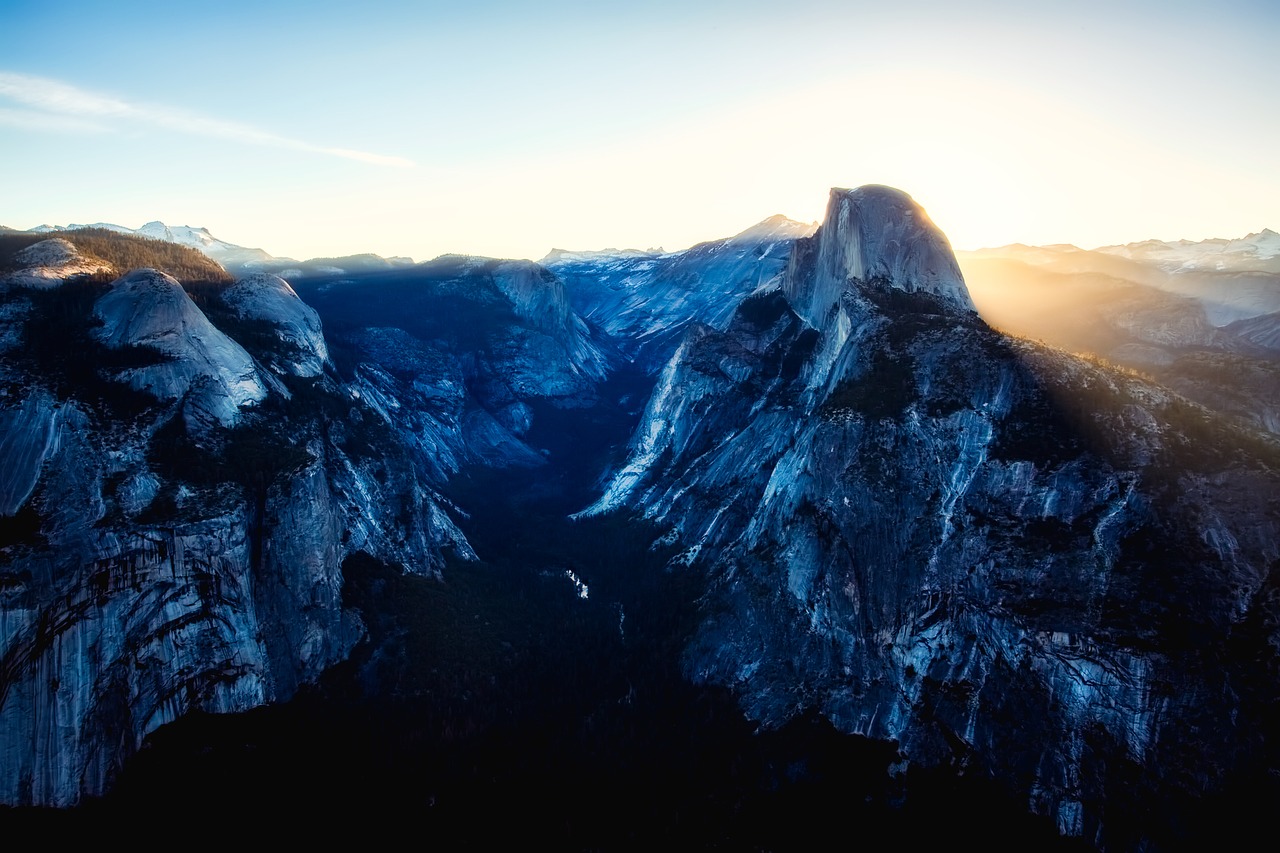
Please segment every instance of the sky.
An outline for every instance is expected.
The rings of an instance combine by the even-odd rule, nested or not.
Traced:
[[[736,233],[777,212],[805,222],[821,219],[830,188],[886,183],[911,193],[960,250],[1021,243],[1096,246],[1146,239],[1233,237],[1280,225],[1280,4],[1271,0],[1055,2],[656,0],[649,2],[293,2],[152,3],[0,0],[0,224],[24,230],[41,224],[109,222],[135,228],[150,220],[204,227],[223,240],[299,259],[366,252],[426,259],[449,252],[536,259],[553,249],[682,247]]]

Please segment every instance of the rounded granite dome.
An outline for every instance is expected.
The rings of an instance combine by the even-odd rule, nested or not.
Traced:
[[[260,272],[245,277],[221,293],[222,300],[238,317],[270,323],[285,347],[285,352],[269,359],[273,369],[283,372],[305,377],[319,376],[329,355],[320,319],[316,311],[301,300],[288,282],[274,274]]]
[[[94,314],[102,323],[93,333],[105,345],[116,350],[140,345],[168,356],[164,362],[128,370],[118,377],[137,389],[147,391],[161,400],[175,400],[193,394],[190,402],[225,426],[236,422],[243,407],[253,406],[268,394],[247,351],[212,324],[173,277],[153,269],[137,269],[118,279],[94,305]]]
[[[907,292],[928,292],[967,312],[975,309],[947,238],[909,194],[884,185],[868,185],[854,189],[832,188],[824,221],[815,234],[808,256],[814,263],[806,267],[793,262],[786,288],[794,307],[812,326],[821,327],[830,311],[846,290],[874,282]]]

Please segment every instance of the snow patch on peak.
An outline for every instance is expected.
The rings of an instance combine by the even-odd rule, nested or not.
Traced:
[[[50,233],[86,229],[99,229],[132,235],[133,230],[113,223],[101,222],[87,224],[52,225],[44,224],[31,229],[30,233]]]
[[[206,228],[186,226],[168,226],[160,221],[152,221],[141,226],[135,233],[142,236],[174,243],[194,248],[206,253],[233,250],[242,248],[217,239]]]
[[[80,258],[80,254],[72,243],[62,238],[51,238],[34,244],[16,253],[15,258],[19,263],[31,266],[64,264]]]
[[[289,260],[275,258],[261,249],[248,248],[223,241],[215,237],[205,227],[169,226],[158,220],[153,220],[136,229],[101,222],[90,225],[73,224],[64,226],[54,225],[42,225],[30,230],[34,233],[46,233],[89,228],[105,229],[119,233],[174,243],[196,249],[224,266],[244,268],[254,264]]]
[[[562,263],[573,263],[592,262],[625,259],[640,259],[656,257],[665,254],[664,249],[660,247],[645,250],[608,248],[597,250],[569,250],[554,248],[536,263],[542,266],[552,266]]]
[[[741,242],[745,241],[760,242],[772,240],[791,240],[811,236],[819,226],[818,222],[804,223],[789,218],[781,214],[775,214],[748,228],[730,238],[730,242]]]
[[[1165,271],[1173,273],[1198,270],[1249,271],[1280,271],[1280,234],[1265,227],[1262,231],[1233,239],[1214,238],[1197,241],[1184,240],[1164,241],[1152,239],[1124,244],[1099,247],[1097,252],[1154,264]]]

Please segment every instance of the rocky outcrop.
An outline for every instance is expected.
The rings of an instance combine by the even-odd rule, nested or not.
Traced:
[[[45,461],[56,449],[60,412],[51,396],[44,394],[33,394],[0,412],[0,473],[0,515],[13,516],[31,495],[35,488]]]
[[[290,285],[280,277],[265,273],[258,273],[242,279],[219,294],[221,299],[239,319],[268,325],[280,341],[280,346],[268,350],[269,366],[277,372],[287,372],[304,377],[315,377],[321,374],[329,356],[319,317],[313,309],[302,301]]]
[[[739,301],[756,290],[774,284],[785,266],[795,241],[812,233],[813,226],[775,215],[729,238],[702,243],[682,252],[621,252],[577,253],[555,252],[543,261],[551,271],[563,279],[573,308],[612,337],[622,352],[648,372],[657,373],[673,353],[689,326],[700,323],[723,329]]]
[[[233,712],[283,700],[346,656],[363,634],[363,624],[342,602],[343,563],[356,550],[420,574],[438,576],[447,552],[474,557],[404,442],[360,393],[316,372],[326,352],[314,315],[280,282],[265,281],[229,298],[237,320],[263,320],[267,326],[236,327],[253,352],[213,325],[173,278],[146,269],[122,278],[109,288],[84,283],[75,291],[6,294],[4,335],[27,341],[55,325],[68,339],[23,349],[0,372],[0,804],[69,805],[107,790],[122,764],[154,729],[192,711]],[[259,376],[258,362],[280,370],[269,389]],[[276,345],[296,333],[298,347]]]
[[[1128,818],[1105,792],[1125,783],[1158,797],[1199,796],[1258,759],[1252,734],[1212,720],[1260,717],[1277,696],[1243,665],[1222,665],[1248,624],[1277,625],[1271,574],[1280,551],[1280,453],[1273,442],[1142,380],[1043,347],[1001,337],[977,318],[942,237],[901,193],[874,188],[835,193],[820,231],[797,245],[780,289],[746,298],[725,330],[695,327],[662,373],[625,465],[590,512],[633,510],[666,527],[684,549],[676,563],[707,573],[711,589],[684,664],[692,678],[733,688],[749,714],[769,727],[815,709],[843,730],[897,741],[909,762],[947,764],[995,779],[1068,833],[1112,844]],[[1247,658],[1275,660],[1280,634],[1254,632]]]
[[[227,427],[237,422],[242,411],[262,401],[267,393],[251,358],[244,348],[210,323],[176,280],[162,272],[143,269],[120,278],[94,305],[94,315],[102,322],[94,336],[111,349],[147,348],[161,357],[158,363],[127,369],[116,378],[167,402],[187,398],[192,411]]]
[[[889,187],[869,186],[853,190],[833,189],[823,225],[814,239],[805,242],[792,258],[786,281],[787,293],[794,310],[816,329],[826,325],[829,312],[837,307],[852,280],[862,283],[879,282],[897,290],[932,294],[962,310],[975,310],[962,275],[945,237],[906,193]]]
[[[73,244],[62,238],[52,238],[34,244],[18,252],[14,258],[20,269],[0,278],[0,286],[35,287],[39,288],[56,287],[69,277],[112,272],[111,265],[104,261],[83,256]]]
[[[572,409],[593,405],[597,386],[610,370],[610,357],[591,328],[570,305],[562,282],[540,265],[463,256],[445,256],[403,271],[298,285],[331,328],[340,327],[334,338],[347,354],[353,386],[418,453],[418,462],[438,486],[465,464],[537,466],[546,462],[541,450],[526,441],[541,408]]]

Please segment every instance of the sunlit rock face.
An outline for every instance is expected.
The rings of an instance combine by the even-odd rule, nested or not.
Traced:
[[[1127,817],[1107,810],[1107,790],[1122,783],[1163,794],[1211,791],[1231,769],[1249,764],[1259,737],[1243,726],[1208,725],[1208,719],[1263,719],[1277,691],[1258,685],[1250,659],[1274,667],[1280,642],[1272,570],[1280,553],[1280,455],[1273,444],[1153,385],[1045,348],[1003,338],[977,318],[943,237],[903,193],[878,187],[835,192],[818,233],[798,243],[780,287],[744,299],[726,328],[693,327],[662,372],[625,464],[589,512],[636,511],[665,526],[685,549],[679,561],[710,576],[704,619],[684,658],[690,677],[735,689],[748,713],[768,726],[816,709],[843,730],[897,741],[910,762],[953,765],[997,779],[1068,833],[1105,841]],[[1238,641],[1252,644],[1244,657],[1226,651]]]
[[[348,654],[365,629],[342,602],[343,561],[357,550],[423,575],[438,575],[446,551],[473,559],[469,545],[440,505],[412,451],[358,391],[315,372],[326,351],[312,313],[276,282],[261,282],[255,293],[231,297],[248,318],[266,319],[269,336],[249,335],[252,352],[215,327],[173,279],[150,270],[131,273],[89,301],[67,290],[0,295],[3,338],[28,342],[54,318],[69,332],[63,344],[16,350],[0,364],[0,804],[69,805],[107,790],[124,760],[158,727],[190,711],[233,712],[284,699]],[[280,370],[269,388],[262,381],[254,360]],[[280,330],[298,334],[298,347],[278,348]]]
[[[931,294],[962,310],[975,310],[957,263],[944,235],[906,193],[884,186],[867,186],[852,190],[832,190],[823,226],[813,240],[806,241],[792,257],[786,283],[788,297],[795,310],[813,327],[823,326],[851,282],[881,282],[898,290]]]
[[[329,356],[320,321],[315,311],[301,300],[291,286],[279,276],[260,272],[242,279],[219,295],[240,319],[268,324],[278,337],[284,349],[280,354],[273,353],[269,365],[278,372],[288,371],[298,376],[315,377],[321,374]]]
[[[102,322],[95,337],[111,349],[146,347],[164,358],[157,364],[128,369],[117,377],[138,390],[149,392],[161,400],[179,400],[191,394],[189,401],[194,409],[226,427],[237,422],[242,409],[258,404],[267,393],[249,354],[239,344],[212,325],[175,279],[159,271],[139,269],[116,281],[94,306],[95,316]]]
[[[730,238],[706,242],[681,252],[665,253],[658,251],[553,252],[542,262],[565,281],[569,299],[576,310],[616,340],[618,348],[645,369],[656,374],[667,361],[690,326],[699,323],[722,329],[728,322],[738,301],[754,291],[774,285],[785,266],[795,241],[812,233],[814,226],[774,215]]]
[[[0,288],[9,286],[45,288],[59,286],[67,277],[111,271],[110,263],[87,258],[78,251],[73,244],[62,238],[53,238],[33,244],[15,254],[15,260],[21,269],[0,278]]]

